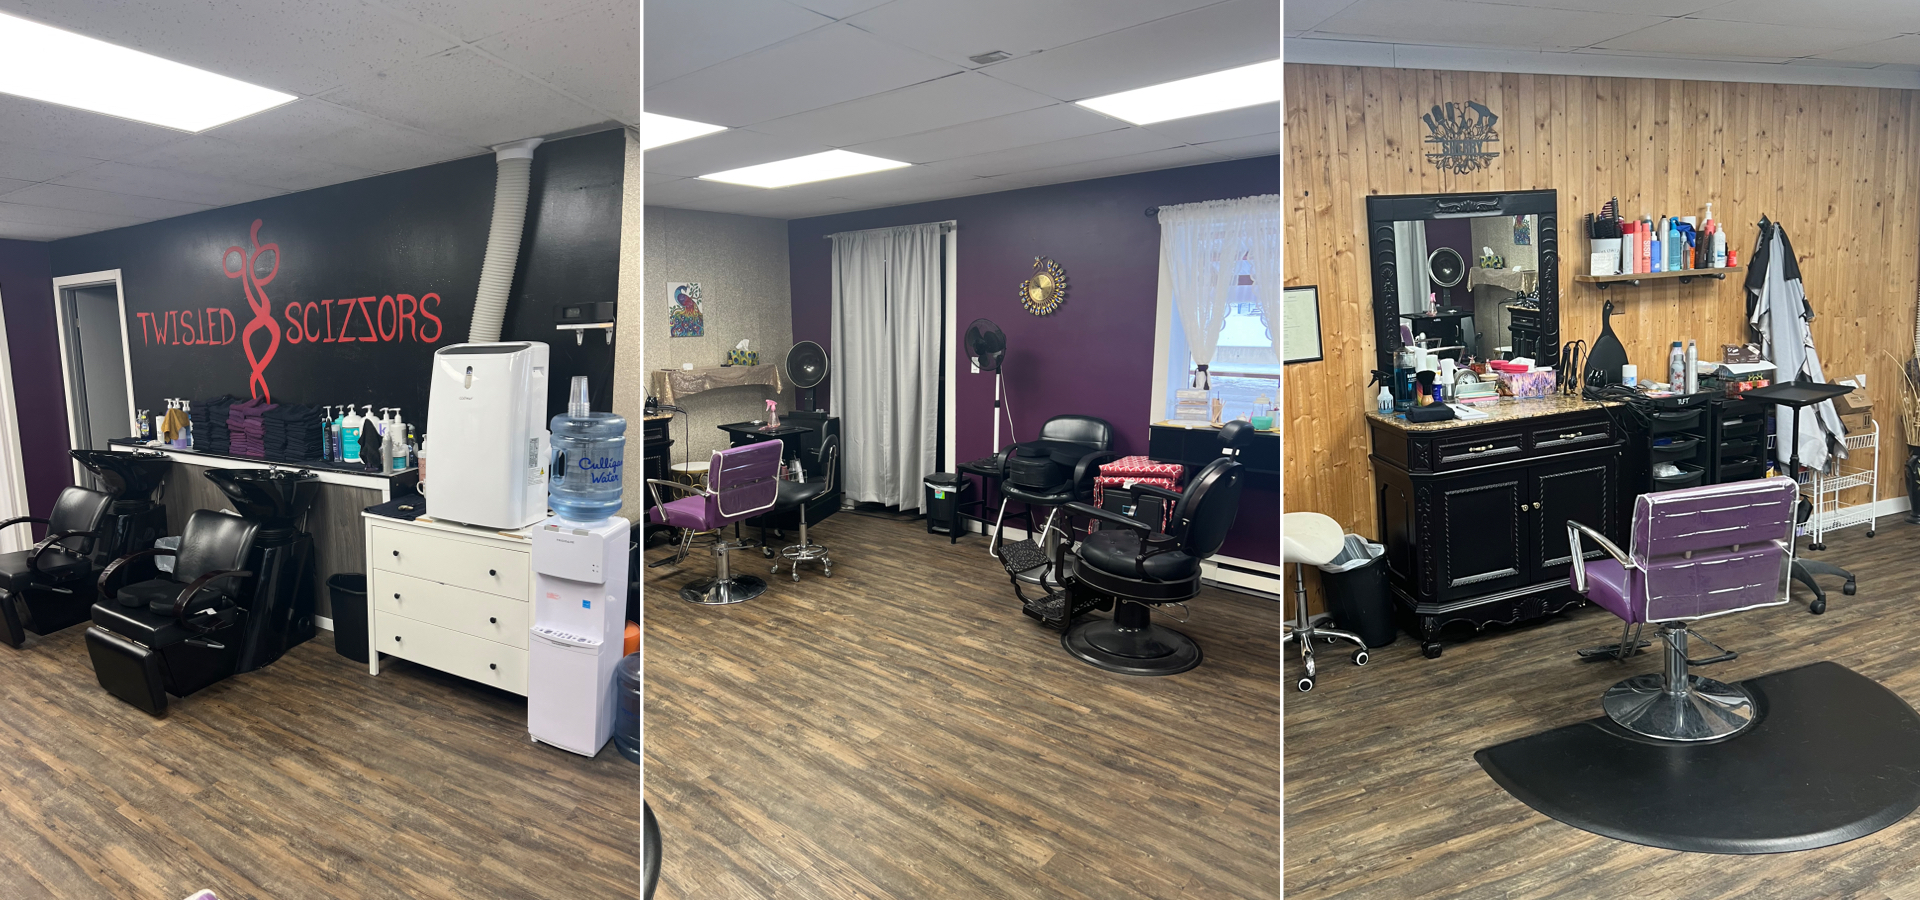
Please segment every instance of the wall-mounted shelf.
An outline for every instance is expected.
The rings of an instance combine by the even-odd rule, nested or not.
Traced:
[[[1572,278],[1574,282],[1594,284],[1603,291],[1613,284],[1624,284],[1637,287],[1643,281],[1676,279],[1684,285],[1696,278],[1710,278],[1723,281],[1727,275],[1743,271],[1745,266],[1733,266],[1707,269],[1693,269],[1664,272],[1624,274],[1603,276],[1585,275],[1577,275]]]

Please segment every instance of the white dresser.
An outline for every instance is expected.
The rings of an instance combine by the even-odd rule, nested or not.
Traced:
[[[377,675],[383,653],[523,695],[527,693],[528,632],[533,578],[530,537],[526,531],[496,531],[428,520],[407,521],[365,513],[369,607],[369,672]]]

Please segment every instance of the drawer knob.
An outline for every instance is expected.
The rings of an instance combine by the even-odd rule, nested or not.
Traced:
[[[490,624],[497,624],[497,617],[489,617]]]
[[[1542,501],[1535,501],[1532,505],[1532,509],[1536,510],[1540,510],[1542,507]]]
[[[497,664],[489,663],[489,670],[497,670]]]
[[[497,571],[490,568],[489,572],[489,576],[497,577]]]

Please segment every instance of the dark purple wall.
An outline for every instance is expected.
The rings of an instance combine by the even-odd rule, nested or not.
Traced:
[[[1007,333],[1009,348],[1004,370],[1014,434],[1031,440],[1047,417],[1081,413],[1106,419],[1117,429],[1117,449],[1128,454],[1146,454],[1151,407],[1160,227],[1143,212],[1148,207],[1280,192],[1278,157],[1263,157],[791,221],[789,227],[794,340],[815,340],[830,350],[831,244],[821,236],[842,231],[949,220],[958,222],[957,320],[948,324],[954,341],[975,318],[990,318]],[[1279,502],[1277,477],[1256,475],[1249,483],[1226,555],[1279,564]],[[957,454],[963,462],[992,452],[992,376],[971,374],[961,352],[956,377]],[[1032,273],[1035,256],[1053,257],[1067,273],[1068,291],[1064,306],[1048,317],[1035,317],[1020,307],[1017,288]]]
[[[67,453],[66,410],[52,294],[49,244],[0,239],[0,302],[4,302],[8,344],[31,514],[43,517],[49,513],[60,490],[72,483],[72,469]]]

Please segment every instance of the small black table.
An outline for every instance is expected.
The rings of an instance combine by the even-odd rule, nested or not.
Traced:
[[[1793,410],[1791,433],[1781,434],[1776,424],[1776,440],[1793,440],[1789,465],[1794,481],[1799,484],[1801,472],[1798,435],[1801,409],[1851,393],[1851,386],[1805,381],[1789,381],[1745,391],[1742,397],[1789,407]],[[1826,596],[1814,580],[1814,575],[1831,575],[1846,578],[1842,593],[1852,596],[1856,591],[1855,577],[1845,570],[1828,563],[1798,559],[1797,550],[1791,568],[1792,577],[1806,585],[1814,592],[1815,598],[1809,605],[1810,611],[1818,616],[1826,610]],[[1803,521],[1803,515],[1796,514],[1795,528]],[[1803,498],[1799,505],[1802,510],[1806,509],[1808,502]],[[1817,545],[1812,549],[1824,549]]]
[[[729,434],[732,446],[740,446],[745,444],[769,440],[780,440],[783,444],[783,462],[801,458],[803,449],[802,437],[813,432],[812,428],[785,424],[769,428],[758,422],[724,424],[716,427]]]

